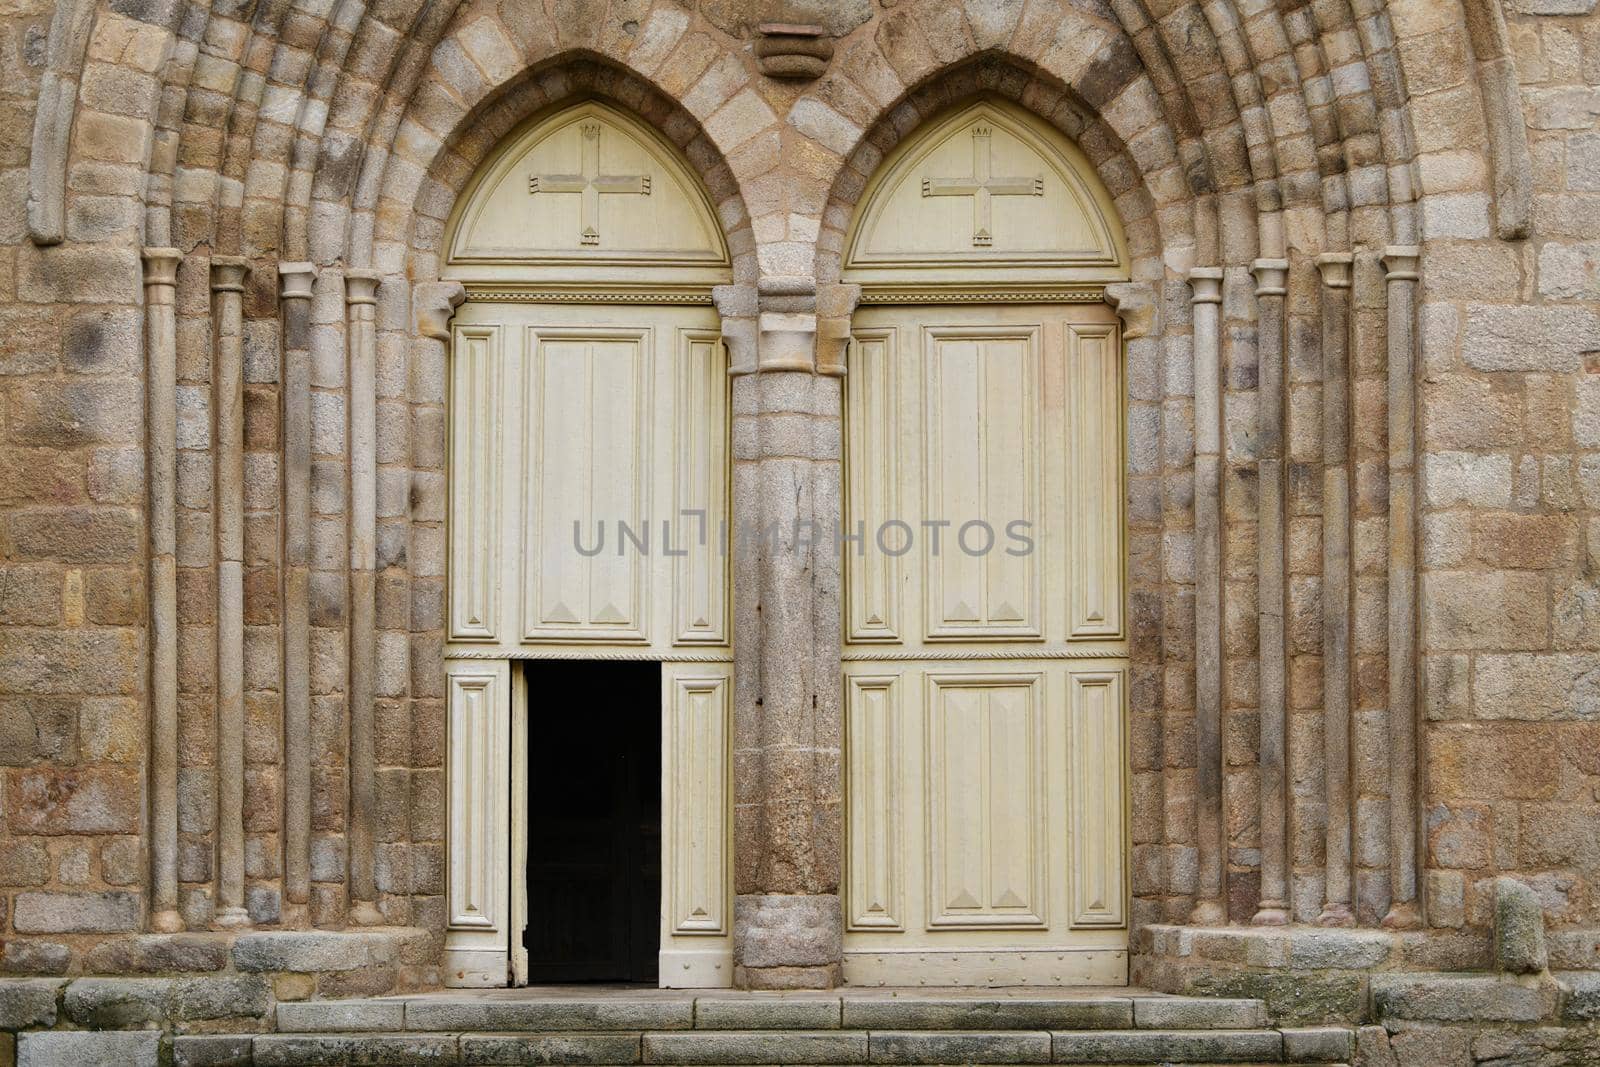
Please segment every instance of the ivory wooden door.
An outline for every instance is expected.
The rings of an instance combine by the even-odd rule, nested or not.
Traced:
[[[1127,690],[1122,483],[1122,376],[1117,320],[1103,304],[864,307],[855,318],[846,385],[847,533],[861,538],[845,542],[846,981],[859,984],[1101,984],[1126,982],[1127,915],[1125,706]]]
[[[711,306],[518,302],[508,287],[506,299],[469,299],[454,316],[451,366],[448,660],[451,725],[451,943],[460,959],[479,951],[483,974],[460,976],[484,985],[504,982],[506,943],[519,976],[539,977],[521,949],[523,926],[547,930],[560,917],[532,913],[539,903],[525,894],[528,844],[572,818],[552,813],[551,827],[538,827],[539,805],[529,805],[525,751],[563,737],[527,708],[549,710],[552,659],[661,663],[659,691],[660,826],[659,974],[663,986],[714,986],[731,984],[731,654],[727,552],[729,424],[726,355]],[[561,694],[565,713],[599,718],[617,712],[602,683],[589,693]]]

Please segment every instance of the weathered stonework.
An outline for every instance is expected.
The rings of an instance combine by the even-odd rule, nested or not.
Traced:
[[[1099,172],[1127,233],[1133,280],[1112,298],[1125,322],[1133,975],[1166,988],[1262,995],[1283,1019],[1360,1021],[1366,1062],[1414,1062],[1424,1046],[1491,1060],[1519,1042],[1570,1058],[1594,1048],[1589,980],[1546,976],[1600,971],[1600,136],[1600,15],[1574,0],[1375,0],[1295,6],[910,0],[883,5],[593,0],[346,7],[21,0],[0,22],[0,831],[0,973],[18,975],[268,974],[279,1001],[436,984],[446,885],[444,661],[447,321],[461,293],[439,283],[445,221],[478,164],[521,121],[561,102],[599,96],[659,127],[699,173],[726,234],[734,280],[716,293],[735,380],[736,511],[778,519],[838,517],[840,398],[855,299],[839,263],[853,211],[877,165],[923,121],[983,94],[1014,101],[1071,136]],[[838,559],[816,552],[741,563],[735,575],[735,934],[740,981],[756,986],[824,986],[839,980],[841,816]],[[1497,971],[1482,997],[1523,1003],[1493,1028],[1419,1009],[1401,978],[1370,1017],[1371,972]],[[815,21],[833,48],[790,79],[763,75],[756,26]],[[801,458],[761,450],[798,415],[821,442]],[[1494,945],[1538,910],[1549,968],[1527,932]],[[1294,952],[1327,953],[1295,976]]]

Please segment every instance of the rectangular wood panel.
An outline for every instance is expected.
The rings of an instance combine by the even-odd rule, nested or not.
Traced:
[[[1068,486],[1071,575],[1070,590],[1070,637],[1099,639],[1121,637],[1123,621],[1122,471],[1121,356],[1115,325],[1069,324],[1069,395]]]
[[[928,927],[1036,927],[1046,925],[1046,770],[1042,674],[1035,673],[975,675],[929,674],[926,706],[928,915]]]
[[[665,728],[669,799],[667,837],[671,853],[668,916],[673,934],[726,934],[729,860],[727,799],[729,794],[730,679],[721,675],[670,677]]]
[[[500,705],[506,701],[506,667],[499,665],[484,668],[460,667],[451,670],[448,688],[450,761],[449,795],[450,861],[449,900],[449,926],[460,929],[491,929],[499,925],[501,904],[500,880],[495,863],[502,823],[497,785],[503,779],[504,750],[498,733],[504,717]]]
[[[728,517],[727,483],[728,385],[722,341],[715,331],[679,330],[678,338],[677,408],[673,424],[676,434],[676,510],[666,517],[661,552],[674,554],[673,582],[675,641],[681,644],[719,644],[727,642],[727,557],[723,533]]]
[[[898,675],[849,676],[846,718],[847,800],[847,920],[851,929],[903,930],[902,779],[900,764],[903,743]]]
[[[944,523],[936,549],[932,531],[919,531],[926,567],[927,638],[937,640],[1003,640],[1041,637],[1039,572],[1033,553],[1015,555],[1005,551],[1005,529],[1012,522],[1027,522],[1037,536],[1040,528],[1042,356],[1038,326],[932,327],[925,329],[926,388],[926,521]]]
[[[499,618],[499,565],[500,437],[502,425],[500,382],[503,359],[500,325],[469,325],[455,328],[450,399],[452,474],[450,493],[450,638],[454,640],[495,640]]]
[[[1070,720],[1072,834],[1071,917],[1073,927],[1120,927],[1125,923],[1124,842],[1124,766],[1125,762],[1123,672],[1071,673]]]
[[[647,641],[646,577],[649,571],[649,540],[650,354],[650,329],[545,330],[528,328],[528,457],[527,543],[525,552],[524,639],[639,642]]]
[[[905,518],[899,514],[898,408],[896,330],[886,329],[858,332],[852,340],[850,372],[846,380],[847,484],[847,533],[861,535],[862,541],[844,546],[848,596],[848,641],[898,643],[899,605],[901,590],[900,535],[883,524]],[[878,531],[883,530],[888,552],[879,544]]]

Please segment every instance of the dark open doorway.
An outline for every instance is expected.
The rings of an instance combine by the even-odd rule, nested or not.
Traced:
[[[528,920],[525,935],[530,983],[585,981],[656,982],[658,974],[661,877],[661,671],[658,663],[539,661],[528,664]]]

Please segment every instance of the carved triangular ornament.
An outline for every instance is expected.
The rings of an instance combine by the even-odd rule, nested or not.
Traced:
[[[1127,249],[1113,203],[1087,158],[1064,134],[1007,101],[984,100],[927,125],[893,152],[864,194],[847,241],[844,270],[850,281],[899,285],[1004,282],[1101,284],[1127,278]]]

